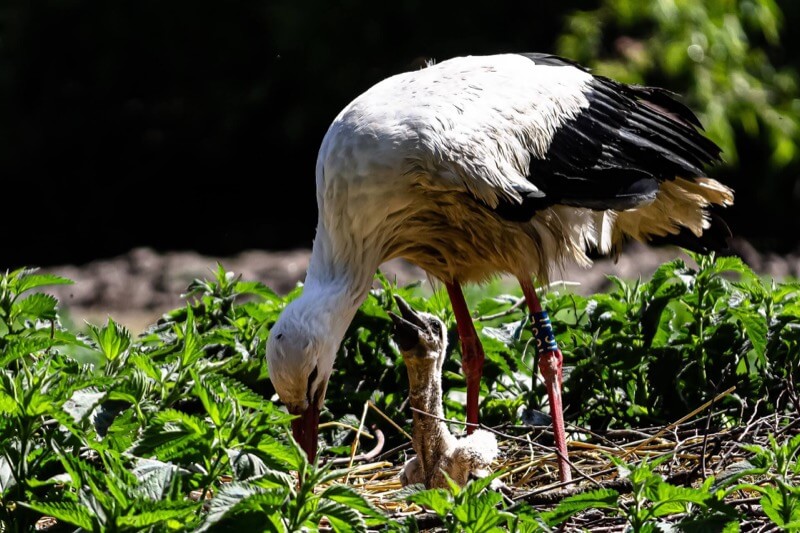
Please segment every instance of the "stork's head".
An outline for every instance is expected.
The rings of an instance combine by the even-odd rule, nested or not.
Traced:
[[[292,422],[294,436],[312,461],[316,454],[319,417],[337,351],[347,326],[335,328],[328,318],[329,311],[314,305],[306,294],[288,305],[270,331],[270,336],[267,342],[266,357],[270,378],[279,397],[290,413],[301,416]]]

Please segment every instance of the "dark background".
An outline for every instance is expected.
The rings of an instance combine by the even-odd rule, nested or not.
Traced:
[[[229,255],[248,248],[275,250],[311,246],[316,219],[314,172],[317,148],[332,118],[356,95],[384,77],[419,66],[424,59],[510,51],[552,51],[564,17],[571,10],[592,8],[595,2],[428,2],[409,0],[386,3],[349,0],[344,2],[157,0],[26,0],[6,2],[0,9],[0,95],[4,104],[0,122],[2,237],[0,241],[0,268],[80,263],[123,253],[134,247],[147,246],[160,250],[193,250],[210,255]],[[782,253],[797,246],[797,235],[781,241],[761,238],[775,223],[766,204],[754,209],[740,196],[727,218],[735,232]],[[741,165],[727,182],[735,186],[757,178],[764,150],[756,144],[740,150]]]

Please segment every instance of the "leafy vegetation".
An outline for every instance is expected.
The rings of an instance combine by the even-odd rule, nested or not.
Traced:
[[[709,526],[734,530],[742,515],[731,499],[751,494],[770,521],[788,531],[800,525],[798,449],[800,438],[792,421],[775,428],[768,444],[734,443],[747,462],[694,483],[678,483],[658,470],[674,457],[664,452],[651,460],[609,455],[607,459],[621,485],[588,486],[548,507],[532,505],[521,491],[509,497],[495,486],[506,474],[502,464],[493,475],[447,491],[409,487],[393,500],[429,509],[428,514],[398,517],[347,481],[352,470],[308,461],[288,431],[291,417],[277,404],[262,357],[271,325],[300,288],[283,297],[258,282],[242,280],[220,266],[209,280],[195,280],[187,289],[185,306],[171,311],[137,338],[110,317],[106,324],[74,332],[62,326],[57,300],[46,293],[46,287],[72,281],[26,268],[4,273],[0,279],[0,523],[3,531],[31,531],[48,516],[53,530],[130,531],[207,531],[247,527],[273,531],[315,530],[325,523],[336,531],[413,531],[426,524],[449,531],[549,531],[593,509],[604,511],[634,531],[652,531],[669,523],[690,531]],[[542,295],[565,353],[567,418],[576,426],[596,433],[669,424],[732,386],[736,391],[720,399],[713,429],[734,428],[763,415],[798,415],[796,385],[800,372],[800,283],[762,280],[735,257],[693,256],[694,266],[678,260],[663,264],[650,280],[627,283],[615,278],[613,292],[586,297],[556,289]],[[464,414],[458,395],[464,389],[453,317],[444,295],[414,286],[397,287],[378,275],[375,288],[357,314],[342,346],[323,416],[325,456],[350,455],[354,423],[368,402],[399,426],[412,431],[404,393],[407,387],[403,361],[392,341],[389,315],[396,292],[417,308],[442,316],[451,331],[450,355],[445,365],[446,415],[461,420]],[[487,353],[482,410],[485,424],[512,430],[535,418],[546,396],[535,369],[527,318],[513,295],[498,285],[468,294]],[[402,448],[407,439],[393,431],[386,444]],[[398,451],[386,457],[399,464],[404,456]]]
[[[775,0],[710,0],[701,4],[679,0],[666,0],[644,3],[631,0],[605,0],[596,11],[572,13],[567,22],[567,30],[559,39],[559,50],[569,57],[598,68],[603,74],[631,83],[654,83],[669,87],[686,86],[684,94],[694,109],[701,109],[701,119],[711,137],[719,143],[730,162],[736,162],[737,152],[736,133],[757,138],[762,130],[769,141],[773,161],[782,167],[797,157],[797,149],[800,144],[800,124],[797,117],[798,80],[794,70],[774,66],[772,55],[779,46],[784,22],[781,9]],[[617,37],[613,43],[608,42],[612,36]]]
[[[600,0],[592,10],[571,12],[565,19],[564,31],[556,41],[556,51],[591,68],[596,73],[631,83],[659,86],[672,90],[692,109],[696,111],[709,137],[720,145],[725,163],[712,170],[734,188],[738,197],[749,199],[734,206],[728,220],[742,221],[735,234],[747,236],[757,247],[789,251],[792,246],[781,245],[769,228],[792,219],[797,199],[797,178],[800,165],[800,80],[794,55],[786,43],[796,39],[793,30],[798,12],[795,2],[775,0],[661,0],[650,2],[631,0]]]

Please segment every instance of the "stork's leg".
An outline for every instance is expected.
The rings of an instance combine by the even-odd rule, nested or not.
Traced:
[[[455,282],[445,283],[454,313],[462,350],[462,368],[465,376],[467,392],[466,419],[468,424],[478,424],[478,410],[480,389],[483,366],[485,355],[476,331],[460,285]],[[476,426],[467,425],[467,433],[471,434]]]
[[[561,481],[571,481],[571,476],[570,466],[567,460],[566,432],[563,417],[563,410],[561,393],[563,356],[556,343],[548,317],[542,308],[532,282],[526,278],[519,278],[520,284],[528,307],[536,338],[536,343],[539,356],[539,367],[545,382],[549,399],[555,444],[559,453],[558,462]]]

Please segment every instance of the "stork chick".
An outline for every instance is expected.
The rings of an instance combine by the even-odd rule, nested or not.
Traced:
[[[495,436],[486,430],[479,429],[464,438],[458,439],[450,433],[445,422],[442,401],[442,369],[447,346],[447,331],[443,322],[432,314],[415,312],[402,298],[394,296],[402,316],[390,313],[395,326],[394,337],[403,355],[409,378],[409,397],[411,406],[416,409],[413,414],[412,446],[417,455],[405,465],[400,477],[403,486],[422,482],[426,488],[448,488],[445,473],[460,486],[464,486],[471,477],[485,477],[489,472],[489,467],[498,454],[498,447]]]

